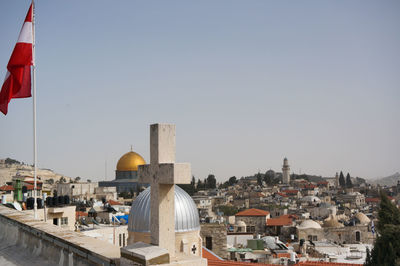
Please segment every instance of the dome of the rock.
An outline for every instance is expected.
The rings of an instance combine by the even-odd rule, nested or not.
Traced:
[[[119,160],[117,164],[116,170],[119,171],[136,171],[138,170],[138,166],[141,165],[146,164],[145,160],[137,153],[132,151],[130,151],[122,156]]]
[[[175,232],[187,232],[191,231],[200,230],[199,216],[197,208],[192,198],[182,189],[179,186],[175,185]],[[151,187],[149,187],[141,193],[139,195],[133,203],[132,206],[129,217],[128,231],[133,232],[150,232],[150,201]]]

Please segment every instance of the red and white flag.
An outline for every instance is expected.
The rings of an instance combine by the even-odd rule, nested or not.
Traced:
[[[32,14],[33,4],[31,4],[14,49],[7,66],[7,71],[5,79],[0,92],[0,111],[6,115],[8,111],[8,104],[12,98],[24,98],[31,97],[31,66],[34,64],[33,59],[33,12]]]

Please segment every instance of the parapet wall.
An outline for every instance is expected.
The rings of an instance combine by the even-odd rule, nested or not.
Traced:
[[[83,265],[119,265],[120,259],[120,251],[118,247],[112,245],[107,242],[95,239],[76,232],[60,229],[60,227],[43,222],[34,220],[32,216],[26,213],[11,209],[0,205],[0,265],[6,262],[10,265],[58,265],[62,266]]]

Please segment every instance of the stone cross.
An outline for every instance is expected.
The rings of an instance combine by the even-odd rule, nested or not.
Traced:
[[[151,187],[151,201],[150,205],[151,211],[150,223],[151,239],[151,244],[167,249],[171,257],[175,255],[175,193],[174,184],[189,184],[191,180],[191,168],[189,163],[175,163],[175,125],[167,124],[154,124],[150,126],[150,164],[140,165],[138,169],[139,183],[150,183]]]

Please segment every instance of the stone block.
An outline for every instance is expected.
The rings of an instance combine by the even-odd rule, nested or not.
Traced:
[[[158,246],[156,246],[141,242],[136,242],[121,249],[121,257],[138,264],[145,265],[149,265],[166,264],[170,262],[170,258],[169,254],[167,250]]]
[[[154,124],[150,126],[150,164],[167,163],[171,163],[175,162],[175,125],[169,124]]]

